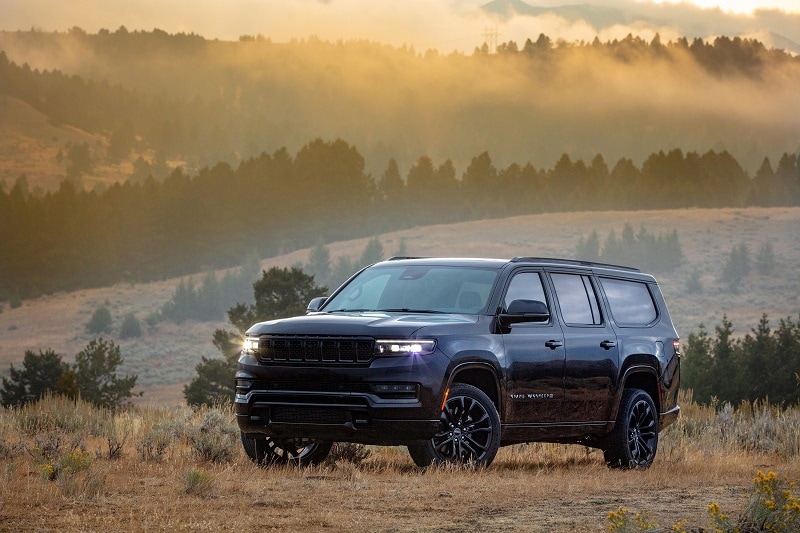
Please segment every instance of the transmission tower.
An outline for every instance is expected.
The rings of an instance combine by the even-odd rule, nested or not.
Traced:
[[[484,44],[486,44],[488,48],[488,53],[492,54],[496,53],[498,42],[498,31],[497,27],[492,28],[488,27],[485,28],[484,37],[485,39]]]

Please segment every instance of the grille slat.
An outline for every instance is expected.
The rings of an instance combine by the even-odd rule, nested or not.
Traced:
[[[346,411],[341,409],[279,406],[272,409],[271,420],[275,422],[305,423],[324,424],[341,424],[346,423],[349,419]]]
[[[259,340],[258,358],[261,363],[276,363],[305,364],[309,363],[352,364],[366,364],[372,361],[374,349],[374,339],[365,337],[319,337],[299,335],[262,335]]]

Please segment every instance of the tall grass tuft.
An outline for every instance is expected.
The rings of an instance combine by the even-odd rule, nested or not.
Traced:
[[[183,473],[183,493],[203,497],[207,497],[211,496],[214,490],[215,482],[214,476],[210,473],[204,470],[197,468],[192,468]]]

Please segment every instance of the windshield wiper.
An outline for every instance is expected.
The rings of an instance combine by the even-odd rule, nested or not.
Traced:
[[[326,309],[325,312],[332,313],[358,312],[371,312],[375,310],[363,308],[355,308],[351,309],[345,308],[341,308],[343,309],[336,309],[328,311]]]
[[[424,309],[402,308],[390,308],[388,309],[380,309],[375,311],[382,312],[396,312],[428,314],[445,314],[445,312],[436,310]]]

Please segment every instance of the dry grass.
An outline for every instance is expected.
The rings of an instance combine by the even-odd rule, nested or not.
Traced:
[[[478,256],[511,257],[516,255],[573,256],[578,239],[596,229],[602,241],[613,229],[618,235],[627,222],[637,229],[642,225],[651,233],[677,230],[686,260],[683,266],[673,272],[657,275],[677,327],[684,339],[702,322],[712,331],[726,313],[733,321],[736,335],[747,333],[765,312],[775,322],[787,316],[797,317],[800,307],[800,230],[800,208],[743,209],[680,210],[529,215],[503,219],[416,228],[379,235],[386,256],[393,254],[403,240],[408,254],[438,256]],[[26,351],[51,348],[69,358],[85,347],[92,336],[85,333],[85,325],[98,307],[105,305],[110,309],[117,331],[111,336],[121,347],[125,362],[122,372],[139,374],[138,386],[146,393],[139,401],[156,405],[181,405],[183,385],[191,379],[202,356],[213,357],[218,355],[211,342],[213,331],[226,323],[159,324],[156,330],[134,339],[118,339],[118,328],[126,314],[133,313],[142,321],[172,297],[179,278],[146,284],[118,284],[107,288],[61,293],[26,301],[16,310],[5,304],[0,317],[0,374],[5,373],[10,363],[20,364]],[[753,257],[763,243],[772,242],[778,264],[773,277],[763,277],[751,272],[738,294],[732,294],[718,279],[732,246],[746,241]],[[332,260],[342,255],[357,258],[365,248],[368,238],[329,244]],[[284,267],[308,261],[308,249],[265,260],[261,267]],[[703,292],[687,292],[686,284],[694,270],[700,271]]]
[[[725,432],[752,426],[753,409],[738,411],[730,425],[723,411],[695,405],[684,397],[685,417],[662,435],[661,449],[654,465],[647,471],[619,471],[606,469],[600,453],[578,446],[533,444],[502,448],[491,468],[475,471],[454,466],[421,470],[414,466],[403,447],[371,448],[369,457],[359,463],[340,461],[311,468],[281,467],[259,469],[245,457],[238,442],[228,444],[232,454],[216,462],[203,459],[192,437],[213,419],[219,431],[235,430],[232,415],[218,409],[193,412],[187,409],[137,408],[116,415],[83,404],[50,398],[26,409],[0,410],[0,531],[62,530],[71,531],[212,530],[343,531],[606,531],[609,513],[621,507],[653,516],[662,526],[684,521],[690,526],[707,526],[709,502],[717,502],[723,511],[735,516],[744,509],[757,471],[771,470],[790,480],[800,479],[800,448],[784,453],[751,449],[741,440],[725,438]],[[800,429],[784,422],[800,418],[799,409],[781,411],[768,406],[763,412],[762,429],[778,429],[797,440]],[[141,441],[154,430],[165,435],[169,446],[159,458],[143,457],[139,449]],[[127,430],[129,437],[118,458],[108,457],[108,427]],[[47,465],[61,464],[60,475],[51,478]],[[61,444],[54,447],[55,436],[61,436]]]

